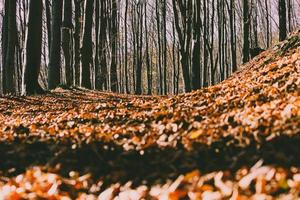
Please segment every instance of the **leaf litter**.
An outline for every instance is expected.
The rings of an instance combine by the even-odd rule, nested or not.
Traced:
[[[300,110],[300,32],[295,32],[288,40],[261,54],[245,65],[230,78],[217,85],[189,93],[176,96],[144,96],[124,95],[77,89],[66,90],[59,88],[43,96],[20,97],[8,96],[0,97],[0,150],[3,155],[0,166],[0,199],[33,199],[37,198],[56,199],[246,199],[294,199],[299,198],[300,185],[299,156]],[[101,175],[97,176],[87,168],[93,162],[83,163],[75,168],[79,171],[71,171],[71,166],[80,161],[77,152],[93,152],[96,162],[106,163],[108,168],[113,165],[115,177],[102,171]],[[134,158],[141,158],[144,163],[133,165],[144,170],[142,174],[154,173],[152,182],[132,181],[130,176],[122,182],[118,178],[127,176],[126,167],[140,161]],[[163,171],[151,167],[159,167],[164,162],[171,163],[167,172],[172,178],[163,178],[155,183],[156,177],[162,177]],[[22,158],[29,161],[22,169],[19,165]],[[228,162],[239,163],[231,167],[227,166]],[[248,161],[244,156],[251,156]],[[44,162],[38,160],[39,156]]]

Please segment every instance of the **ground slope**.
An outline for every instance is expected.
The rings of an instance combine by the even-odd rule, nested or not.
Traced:
[[[58,89],[47,95],[30,97],[16,97],[8,96],[0,98],[0,169],[3,175],[0,179],[0,194],[10,195],[15,198],[21,196],[29,198],[35,195],[46,198],[58,198],[62,196],[69,196],[73,199],[80,196],[84,200],[90,194],[89,198],[110,199],[116,197],[120,199],[138,199],[142,198],[151,199],[202,199],[241,199],[249,197],[258,198],[282,198],[293,199],[298,197],[300,188],[300,153],[300,33],[294,33],[288,40],[263,53],[244,66],[229,79],[215,86],[179,96],[159,97],[120,95],[77,89],[69,90]]]

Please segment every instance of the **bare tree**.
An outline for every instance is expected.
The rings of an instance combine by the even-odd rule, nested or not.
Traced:
[[[42,19],[43,5],[42,0],[29,0],[28,21],[26,36],[26,48],[25,46],[26,52],[23,72],[22,85],[22,95],[38,94],[43,93],[43,90],[39,84],[38,79],[40,70],[41,60],[42,33]]]
[[[8,1],[8,3],[4,5],[9,7],[4,9],[8,12],[4,14],[7,21],[7,31],[4,32],[8,35],[6,36],[5,36],[7,40],[7,44],[6,52],[2,52],[7,55],[5,55],[4,66],[5,70],[5,82],[4,93],[14,93],[15,91],[14,75],[15,71],[15,58],[16,48],[17,40],[16,42],[17,37],[16,28],[16,1]]]
[[[59,0],[53,0],[52,3],[52,19],[51,30],[51,34],[50,55],[49,61],[48,78],[48,87],[49,89],[53,89],[57,87],[60,83],[61,73],[61,33],[62,13],[62,9],[63,1]]]
[[[173,0],[173,9],[176,28],[179,40],[180,47],[181,61],[182,71],[184,79],[185,91],[190,93],[191,89],[190,70],[190,50],[191,40],[192,22],[192,11],[191,7],[192,5],[192,1],[190,0],[186,1],[180,0],[179,1]]]
[[[81,86],[90,89],[92,88],[91,79],[91,71],[93,50],[92,37],[93,14],[94,8],[94,0],[85,0],[84,24],[84,29],[82,41],[81,46],[81,72],[82,70],[81,79]]]
[[[73,78],[72,59],[72,32],[73,28],[72,19],[72,0],[64,0],[63,11],[62,33],[62,47],[64,55],[65,74],[67,87],[73,85]]]
[[[243,37],[243,63],[245,63],[249,61],[250,49],[250,44],[249,40],[250,36],[250,25],[249,2],[248,0],[243,0],[243,26],[244,30]]]
[[[279,41],[282,41],[286,39],[287,35],[287,25],[286,14],[287,16],[286,7],[286,1],[284,0],[278,0],[279,14]]]

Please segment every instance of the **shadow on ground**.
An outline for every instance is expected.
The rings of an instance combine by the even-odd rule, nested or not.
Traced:
[[[0,144],[0,169],[5,176],[12,176],[24,171],[28,167],[37,165],[45,166],[49,169],[60,166],[59,175],[68,176],[69,171],[77,171],[81,173],[92,173],[95,179],[103,179],[105,183],[110,184],[114,182],[122,182],[133,181],[134,184],[148,183],[151,184],[170,179],[176,178],[181,174],[197,169],[204,173],[219,170],[227,170],[234,171],[244,166],[250,166],[262,158],[266,164],[278,165],[282,167],[300,166],[300,134],[293,137],[282,136],[277,138],[258,147],[256,143],[251,144],[247,147],[239,147],[232,145],[228,146],[226,145],[231,138],[224,138],[221,142],[215,143],[209,147],[203,145],[195,144],[194,150],[188,151],[182,147],[161,149],[155,147],[147,149],[143,152],[131,151],[125,152],[122,148],[112,144],[95,143],[72,149],[72,144],[60,144],[49,141],[45,142],[22,142],[4,143]]]

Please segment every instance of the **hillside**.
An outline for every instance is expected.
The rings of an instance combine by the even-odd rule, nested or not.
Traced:
[[[300,33],[291,34],[288,40],[264,52],[245,65],[229,79],[217,85],[190,93],[177,96],[158,97],[123,95],[78,89],[65,90],[60,88],[42,96],[20,97],[10,96],[0,97],[0,198],[16,199],[36,197],[54,199],[59,199],[63,196],[72,199],[114,199],[196,199],[267,199],[277,198],[288,199],[299,199],[300,185],[300,47]]]

